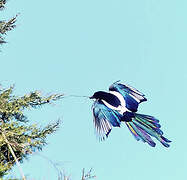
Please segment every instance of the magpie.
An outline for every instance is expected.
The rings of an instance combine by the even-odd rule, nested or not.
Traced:
[[[99,139],[104,140],[108,137],[113,127],[120,127],[121,123],[124,122],[137,141],[141,140],[142,141],[147,143],[154,148],[157,144],[152,140],[151,136],[155,138],[162,143],[165,147],[169,147],[170,140],[169,140],[163,136],[163,132],[160,128],[159,120],[152,116],[137,113],[138,107],[141,102],[147,101],[144,94],[132,87],[128,85],[123,84],[118,81],[114,83],[109,87],[109,92],[99,91],[94,93],[90,98],[95,100],[92,107],[93,115],[93,119],[96,132],[99,137]]]

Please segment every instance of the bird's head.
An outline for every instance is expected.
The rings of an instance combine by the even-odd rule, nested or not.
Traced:
[[[103,96],[107,93],[103,91],[99,91],[97,92],[96,92],[93,94],[94,95],[88,98],[92,99],[102,99],[103,97]]]

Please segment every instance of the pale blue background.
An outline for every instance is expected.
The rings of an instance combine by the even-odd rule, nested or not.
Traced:
[[[16,84],[15,93],[19,95],[38,89],[44,94],[51,93],[61,93],[81,95],[91,95],[98,90],[107,90],[110,84],[120,79],[135,87],[147,95],[148,101],[140,105],[139,112],[156,116],[161,120],[162,128],[166,137],[172,140],[171,147],[167,149],[157,142],[157,146],[153,148],[141,142],[136,141],[125,126],[119,129],[114,129],[110,135],[108,140],[104,142],[98,142],[94,134],[91,109],[92,101],[82,98],[66,98],[54,105],[31,111],[28,115],[32,122],[37,122],[42,125],[57,119],[61,118],[63,122],[60,130],[48,139],[49,145],[44,148],[41,154],[56,162],[62,162],[61,166],[67,174],[71,174],[72,179],[76,180],[80,179],[81,171],[83,167],[89,168],[93,167],[98,180],[177,180],[175,179],[186,180],[187,154],[186,130],[187,122],[186,118],[187,66],[187,54],[186,49],[187,15],[186,11],[187,1],[183,0],[174,1],[168,0],[73,0],[64,1],[60,0],[53,1],[35,0],[31,1],[19,0],[10,0],[7,8],[2,14],[4,18],[14,16],[17,12],[21,13],[17,21],[18,27],[6,37],[9,43],[1,47],[0,60],[1,64],[0,77],[2,84]],[[56,179],[56,171],[46,160],[38,155],[34,155],[29,161],[25,161],[22,165],[23,171],[32,179]],[[11,173],[16,174],[17,169]]]

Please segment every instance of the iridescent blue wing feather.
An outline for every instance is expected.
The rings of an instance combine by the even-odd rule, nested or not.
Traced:
[[[133,112],[136,112],[139,104],[140,103],[147,100],[144,96],[145,96],[145,95],[136,89],[128,85],[125,85],[118,82],[113,83],[109,88],[109,91],[115,91],[119,92],[124,98],[126,103],[127,110],[128,109]]]
[[[120,119],[121,115],[116,111],[111,109],[106,106],[100,101],[95,101],[92,107],[93,113],[93,119],[96,132],[100,139],[103,140],[107,137],[108,137],[109,133],[111,132],[112,126],[115,127],[120,127]]]

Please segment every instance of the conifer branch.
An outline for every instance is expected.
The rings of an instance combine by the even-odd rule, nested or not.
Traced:
[[[6,43],[7,42],[3,39],[5,39],[3,35],[6,35],[8,31],[10,31],[16,27],[15,23],[16,23],[17,18],[18,14],[12,18],[11,19],[7,21],[3,20],[0,20],[0,44]],[[3,5],[1,1],[0,2],[0,7],[1,9]]]
[[[16,15],[16,16],[12,18],[8,21],[7,22],[5,21],[0,21],[0,33],[2,34],[6,34],[6,32],[11,30],[15,28],[16,27],[15,23],[17,19],[16,19],[18,15]]]
[[[9,142],[6,137],[4,130],[1,128],[0,128],[2,136],[4,139],[10,151],[10,152],[12,155],[14,159],[19,170],[23,180],[27,180],[26,179],[23,172],[20,164],[11,146]]]
[[[46,139],[48,135],[52,134],[59,128],[60,124],[59,120],[53,123],[48,124],[44,127],[41,127],[35,124],[27,124],[28,120],[24,112],[25,109],[37,108],[46,104],[50,104],[52,102],[62,98],[63,95],[54,94],[50,96],[41,96],[41,94],[36,91],[25,95],[21,97],[19,97],[12,95],[13,91],[13,87],[6,89],[0,89],[0,131],[3,133],[0,133],[0,177],[4,176],[6,172],[12,168],[15,162],[19,168],[19,163],[23,163],[23,159],[37,150],[41,150],[47,144]]]
[[[0,10],[3,10],[5,7],[5,3],[6,5],[7,0],[0,0]]]

